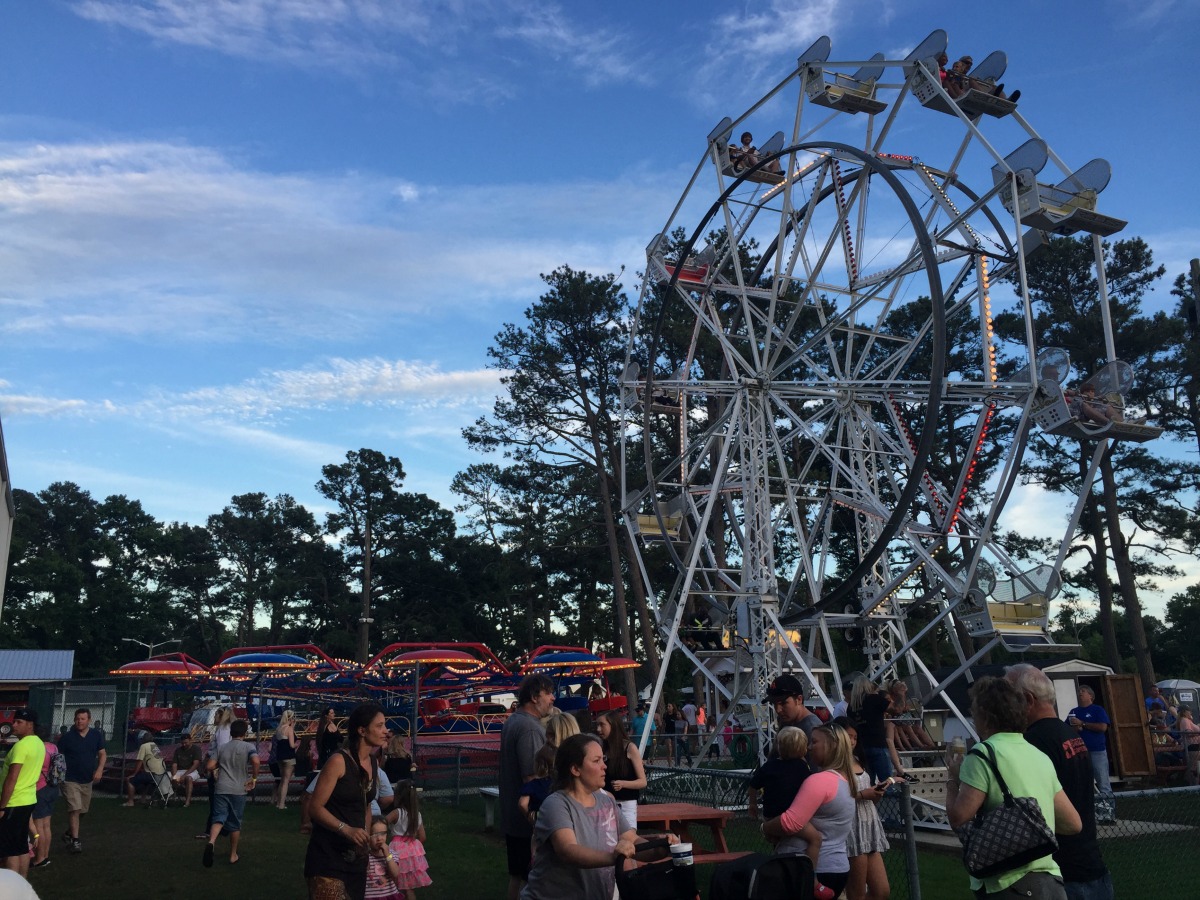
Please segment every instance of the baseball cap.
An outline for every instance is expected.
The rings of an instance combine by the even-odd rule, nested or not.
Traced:
[[[805,692],[804,686],[796,676],[784,672],[767,685],[767,698],[771,701],[792,696],[803,697]]]
[[[37,724],[38,718],[35,710],[28,708],[18,708],[13,715],[14,720],[22,720]]]

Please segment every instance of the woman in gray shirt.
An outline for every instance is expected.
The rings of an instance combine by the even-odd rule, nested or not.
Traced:
[[[541,805],[534,831],[534,854],[529,879],[521,893],[521,900],[613,900],[615,886],[615,864],[619,859],[633,857],[639,837],[633,829],[621,833],[616,800],[604,790],[606,768],[602,744],[594,734],[577,734],[566,739],[557,750],[555,790]],[[671,843],[678,843],[678,837],[667,835]]]

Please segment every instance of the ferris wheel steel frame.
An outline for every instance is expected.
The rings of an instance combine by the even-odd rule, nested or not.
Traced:
[[[789,668],[801,671],[822,705],[833,705],[818,676],[828,672],[836,696],[842,686],[830,631],[856,628],[866,635],[870,677],[893,671],[903,660],[960,719],[962,715],[944,689],[1000,641],[998,634],[968,655],[952,623],[967,610],[987,610],[996,567],[1010,575],[1011,590],[1052,592],[1084,505],[1080,496],[1051,572],[1034,581],[992,537],[1018,476],[1039,376],[1024,257],[1041,244],[1040,232],[1023,227],[1019,204],[1005,217],[991,209],[1007,188],[1015,196],[1019,177],[971,118],[951,103],[966,131],[945,170],[881,150],[907,98],[916,90],[946,93],[924,59],[831,62],[801,57],[797,69],[737,120],[720,123],[662,233],[652,243],[625,371],[643,358],[646,374],[623,383],[627,434],[624,452],[640,439],[646,484],[631,488],[627,456],[622,467],[623,515],[639,552],[636,562],[665,640],[664,661],[652,698],[658,703],[671,654],[682,652],[727,703],[713,733],[747,700],[763,748],[772,715],[759,701],[771,679]],[[802,135],[809,79],[826,68],[869,64],[903,69],[905,81],[870,88],[898,91],[881,128],[868,115],[863,148],[810,138],[845,111],[836,111]],[[800,86],[791,142],[731,174],[725,143],[734,130],[792,84]],[[855,251],[867,245],[870,194],[878,183],[903,210],[912,244],[892,266],[863,275]],[[998,379],[988,283],[1013,280],[1024,320],[1026,367],[1007,380]],[[702,601],[725,620],[734,672],[731,687],[708,671],[701,653],[679,639],[689,607]],[[996,416],[1019,411],[986,514],[977,519],[966,505],[978,454]],[[930,459],[939,438],[939,414],[956,406],[977,414],[968,457],[948,487],[930,475]],[[947,319],[970,314],[979,316],[982,379],[947,381]],[[910,277],[926,280],[930,316],[893,352],[875,350],[897,337],[881,327]],[[708,166],[716,169],[717,197],[667,261],[667,236]],[[682,364],[671,378],[658,375],[668,314],[682,309],[695,318]],[[919,641],[944,626],[960,663],[950,678],[937,679],[914,650]],[[836,505],[851,509],[858,559],[847,572],[830,566]],[[982,147],[1004,177],[980,193],[964,183],[959,173],[971,145]],[[778,227],[751,270],[742,265],[740,249],[760,215],[778,216]],[[776,547],[782,522],[802,548],[787,590],[781,595]],[[664,461],[654,437],[664,415],[678,415],[679,452]],[[1108,355],[1115,359],[1100,236],[1093,234]],[[706,335],[719,345],[720,371],[695,375],[697,347]],[[659,586],[646,556],[651,545],[663,547],[675,581]],[[683,276],[705,237],[716,234],[702,278]],[[913,636],[906,632],[907,613],[924,605],[935,613]],[[928,357],[928,380],[898,378],[917,356]],[[843,280],[822,281],[826,263],[839,252],[847,270]],[[804,479],[825,466],[830,474],[823,495]],[[819,327],[794,339],[791,333],[804,316],[819,318]],[[900,597],[901,589],[920,573],[928,588]],[[898,173],[911,173],[924,202],[919,205]],[[1014,108],[1008,115],[1033,138],[1041,139]],[[1090,466],[1089,485],[1108,441],[1100,441]],[[873,323],[858,316],[878,301],[883,307]],[[810,523],[821,554],[807,556]],[[788,380],[799,370],[818,373],[810,382]],[[787,463],[811,453],[791,478]],[[819,513],[807,518],[799,510],[818,500]],[[901,566],[890,557],[897,545],[908,555]],[[657,297],[659,305],[651,328],[646,309]],[[803,651],[788,629],[806,631]],[[1049,157],[1069,176],[1071,170],[1047,147]],[[808,248],[810,226],[825,237]],[[910,421],[901,404],[918,405]]]

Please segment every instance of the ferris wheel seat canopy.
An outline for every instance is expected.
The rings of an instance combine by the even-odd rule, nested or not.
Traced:
[[[1034,228],[1065,236],[1082,231],[1107,236],[1123,230],[1127,222],[1096,212],[1098,197],[1111,181],[1111,165],[1102,158],[1093,159],[1056,184],[1041,183],[1037,177],[1048,162],[1049,152],[1045,142],[1035,138],[1027,141],[1007,156],[1003,163],[992,167],[993,182],[1000,187],[999,198],[1007,211],[1019,213],[1024,223]],[[1015,173],[1016,188],[1015,199],[1010,171]]]
[[[834,72],[827,72],[822,68],[811,64],[805,83],[805,93],[814,104],[854,114],[861,112],[875,114],[885,110],[888,104],[875,98],[875,84],[884,71],[884,66],[869,63],[851,75]],[[878,52],[872,59],[883,61],[884,55]]]

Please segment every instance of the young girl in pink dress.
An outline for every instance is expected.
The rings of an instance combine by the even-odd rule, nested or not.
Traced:
[[[388,843],[390,829],[387,820],[379,815],[372,818],[370,837],[366,889],[363,896],[369,900],[401,900],[402,895],[397,885],[399,871],[397,858]]]
[[[396,807],[388,816],[392,821],[391,831],[392,835],[391,849],[397,860],[399,870],[396,883],[403,892],[407,900],[415,900],[415,889],[431,884],[424,847],[425,831],[419,808],[418,793],[411,783],[402,783],[397,788],[395,797]]]

